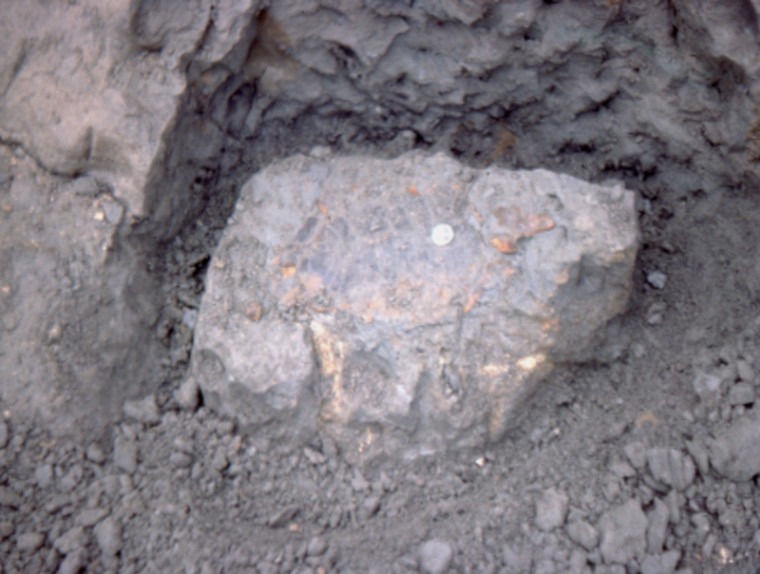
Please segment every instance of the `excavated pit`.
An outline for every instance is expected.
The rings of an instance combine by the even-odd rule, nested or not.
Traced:
[[[473,167],[545,168],[596,182],[617,180],[638,193],[643,239],[636,281],[641,292],[649,272],[658,270],[661,252],[678,249],[661,236],[661,222],[700,196],[741,195],[755,177],[747,151],[747,126],[754,120],[750,59],[744,42],[754,38],[754,29],[739,7],[719,21],[707,10],[661,4],[656,7],[597,3],[581,7],[571,2],[541,5],[524,2],[472,7],[404,7],[389,2],[372,13],[349,9],[343,16],[316,7],[307,15],[284,3],[259,12],[240,42],[219,62],[191,62],[187,69],[188,85],[172,131],[165,138],[168,155],[153,166],[147,189],[147,216],[128,233],[128,240],[139,245],[165,289],[163,340],[168,342],[171,368],[165,371],[158,404],[173,404],[169,397],[184,376],[207,265],[244,182],[254,173],[275,160],[299,153],[367,154],[390,158],[411,150],[441,151]],[[601,356],[617,357],[626,344],[609,340]],[[353,32],[343,37],[335,32],[350,21]],[[734,25],[737,38],[727,39],[723,32]],[[710,31],[710,43],[700,35]]]
[[[675,572],[755,573],[760,559],[760,519],[757,397],[760,393],[760,236],[757,1],[705,0],[423,1],[196,1],[181,11],[172,0],[98,4],[85,1],[61,6],[14,3],[0,22],[0,51],[9,55],[0,68],[0,402],[0,557],[4,571],[76,571],[88,565],[110,571],[400,572]],[[408,152],[454,158],[469,168],[544,169],[601,185],[616,180],[635,192],[641,237],[628,310],[611,325],[589,361],[562,364],[518,414],[517,425],[501,440],[400,464],[357,467],[326,434],[308,435],[306,447],[280,449],[279,435],[265,425],[251,433],[210,409],[214,399],[187,381],[209,268],[246,181],[277,162],[298,156],[397,158]]]

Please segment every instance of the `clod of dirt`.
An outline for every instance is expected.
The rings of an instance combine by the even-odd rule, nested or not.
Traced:
[[[756,415],[740,419],[717,436],[709,445],[711,465],[719,474],[733,480],[750,480],[760,473],[760,421]]]
[[[602,556],[606,562],[624,565],[634,559],[643,559],[646,552],[646,535],[648,523],[647,519],[638,501],[630,500],[624,504],[609,510],[600,518],[601,541],[600,548]]]
[[[350,456],[368,458],[380,453],[413,455],[496,438],[509,426],[515,409],[556,362],[588,357],[608,320],[625,308],[638,241],[633,196],[619,185],[604,187],[544,171],[520,172],[470,169],[441,154],[430,157],[417,153],[395,159],[296,157],[261,171],[246,185],[212,262],[196,331],[193,372],[209,405],[254,427],[279,426],[281,435],[297,442],[324,425]]]

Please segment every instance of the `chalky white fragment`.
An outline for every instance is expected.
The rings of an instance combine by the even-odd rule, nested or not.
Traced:
[[[447,224],[438,224],[432,229],[431,238],[434,244],[438,246],[446,246],[453,240],[454,236],[453,228]]]

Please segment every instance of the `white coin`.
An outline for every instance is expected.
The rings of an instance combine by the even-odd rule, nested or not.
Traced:
[[[438,224],[432,229],[431,238],[434,244],[438,246],[444,246],[450,244],[454,237],[454,232],[452,227],[447,224]]]

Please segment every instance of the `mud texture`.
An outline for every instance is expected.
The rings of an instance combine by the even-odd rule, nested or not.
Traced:
[[[73,3],[10,2],[0,20],[0,394],[0,559],[4,572],[402,572],[755,573],[760,563],[757,428],[760,310],[758,170],[758,4],[753,0],[475,1],[194,1],[179,11],[171,1],[81,2]],[[330,436],[315,436],[308,447],[288,451],[265,431],[249,433],[209,411],[197,386],[185,381],[208,264],[244,182],[271,162],[316,148],[332,153],[395,157],[409,150],[441,151],[475,167],[543,168],[597,183],[615,179],[637,193],[641,242],[630,306],[597,353],[598,361],[558,369],[521,411],[522,423],[500,441],[466,452],[361,468],[348,463]]]

